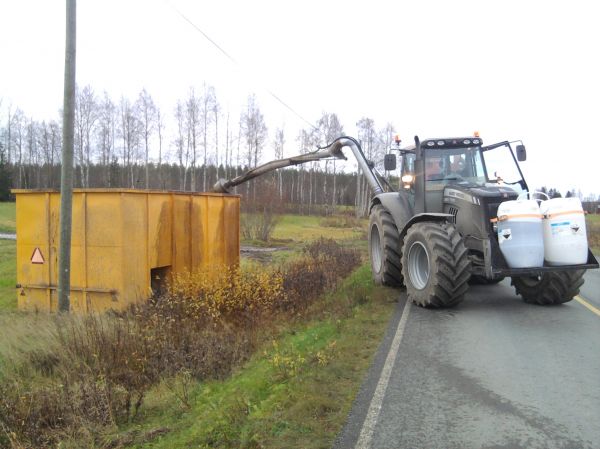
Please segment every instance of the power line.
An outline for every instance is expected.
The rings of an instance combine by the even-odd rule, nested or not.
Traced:
[[[225,50],[213,39],[196,24],[184,14],[174,5],[169,0],[165,0],[168,5],[184,20],[190,25],[215,47],[233,64],[244,71],[247,71]],[[316,131],[323,132],[320,129],[306,119],[271,90],[263,86],[264,90],[273,98],[283,106]]]

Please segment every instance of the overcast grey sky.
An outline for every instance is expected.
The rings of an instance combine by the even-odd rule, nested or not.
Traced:
[[[271,132],[285,123],[287,137],[286,154],[295,154],[294,138],[303,123],[266,93],[271,90],[309,121],[315,121],[323,111],[338,113],[348,134],[355,135],[355,122],[365,115],[374,118],[379,128],[391,121],[407,144],[416,133],[422,138],[469,135],[477,129],[486,143],[522,139],[528,148],[528,159],[522,166],[530,184],[600,193],[597,170],[600,164],[598,131],[600,97],[598,47],[600,41],[597,8],[593,1],[547,2],[507,1],[380,1],[359,2],[315,0],[294,1],[78,0],[77,84],[90,84],[99,92],[105,89],[116,99],[122,94],[135,98],[144,86],[168,114],[190,86],[200,87],[204,81],[215,86],[221,105],[236,117],[248,94],[255,91]],[[64,0],[0,0],[0,97],[36,119],[56,118],[62,102],[64,59]],[[176,12],[180,11],[226,50],[238,63],[232,63]]]

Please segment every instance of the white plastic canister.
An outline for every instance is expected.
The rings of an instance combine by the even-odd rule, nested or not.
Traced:
[[[543,222],[543,230],[546,262],[550,265],[574,265],[587,263],[588,247],[585,218],[581,202],[578,198],[555,198],[541,202],[540,209],[544,217]]]
[[[544,243],[542,225],[542,216],[537,201],[524,199],[503,202],[498,206],[498,240],[501,252],[510,268],[527,268],[544,266]]]

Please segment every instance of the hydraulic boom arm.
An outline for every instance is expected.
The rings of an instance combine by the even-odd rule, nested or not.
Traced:
[[[244,174],[230,180],[219,179],[212,188],[212,192],[221,193],[229,193],[230,189],[238,185],[274,170],[287,167],[328,158],[347,159],[342,152],[342,147],[349,146],[375,194],[383,193],[383,188],[373,171],[363,153],[359,143],[354,138],[345,136],[336,139],[331,143],[325,147],[318,149],[318,151],[288,158],[272,161],[256,167],[250,170]]]

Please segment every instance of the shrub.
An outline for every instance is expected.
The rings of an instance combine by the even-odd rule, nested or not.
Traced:
[[[262,213],[251,213],[243,214],[240,221],[240,230],[243,237],[249,240],[260,240],[265,242],[269,241],[276,226],[280,219],[280,216],[275,214],[272,210],[266,208]]]
[[[303,252],[305,256],[289,263],[286,268],[283,280],[285,295],[284,299],[279,305],[279,309],[291,314],[295,314],[303,310],[327,290],[334,287],[338,279],[345,277],[360,263],[360,256],[357,251],[345,248],[332,239],[321,238],[305,246]]]

